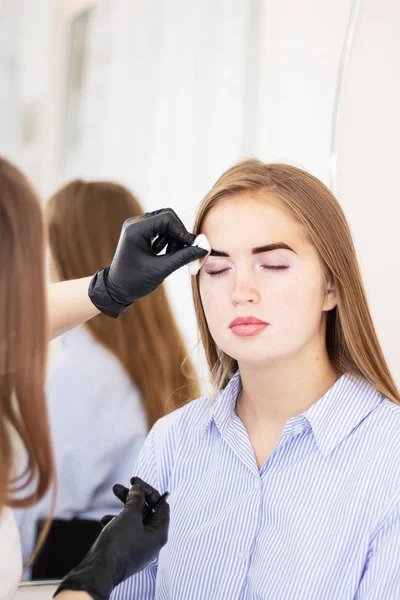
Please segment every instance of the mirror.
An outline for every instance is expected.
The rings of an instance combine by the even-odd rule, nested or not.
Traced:
[[[288,162],[310,171],[335,191],[352,227],[378,333],[394,376],[400,382],[398,343],[400,289],[397,274],[397,159],[399,84],[393,73],[398,72],[399,40],[392,24],[399,8],[393,2],[385,13],[374,0],[330,2],[272,2],[257,0],[240,2],[181,0],[162,2],[84,0],[32,3],[22,0],[3,0],[0,9],[0,153],[18,164],[27,173],[42,196],[49,236],[48,268],[51,281],[88,275],[107,262],[129,205],[133,215],[170,206],[191,229],[199,203],[222,172],[241,158],[255,156],[267,162]],[[59,486],[53,525],[33,570],[29,568],[23,577],[34,580],[57,578],[79,561],[100,531],[99,519],[120,509],[111,491],[113,482],[127,483],[150,426],[166,410],[185,402],[183,396],[174,397],[172,387],[181,387],[189,400],[207,391],[208,369],[200,344],[192,299],[190,274],[183,268],[166,280],[163,292],[131,309],[138,322],[126,320],[126,327],[101,317],[51,343],[47,392]],[[51,508],[50,496],[28,511],[16,511],[25,560],[29,560]],[[196,369],[196,376],[179,372],[185,353]],[[85,207],[80,197],[97,207],[84,227]],[[103,243],[96,247],[93,223],[104,232]],[[165,354],[157,350],[156,339],[161,335],[169,349]],[[106,213],[106,199],[113,197],[113,211]],[[163,392],[154,404],[154,385]],[[82,182],[105,182],[91,188]],[[76,184],[60,193],[61,188],[72,181]],[[163,315],[157,330],[155,315]],[[139,347],[142,359],[133,359]],[[154,369],[163,360],[164,371]]]

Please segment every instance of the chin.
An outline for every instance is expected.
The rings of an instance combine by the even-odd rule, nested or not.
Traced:
[[[257,365],[259,366],[264,365],[274,360],[278,357],[265,352],[265,349],[255,348],[252,349],[248,348],[246,350],[242,349],[235,351],[232,347],[228,349],[221,349],[229,356],[235,360],[240,364]]]
[[[253,355],[251,356],[243,356],[243,355],[236,358],[239,365],[243,365],[257,367],[265,367],[272,362],[273,362],[277,359],[275,357],[262,355],[258,356]]]

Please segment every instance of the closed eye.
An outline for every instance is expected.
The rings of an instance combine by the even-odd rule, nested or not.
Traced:
[[[273,270],[285,270],[289,268],[288,266],[282,266],[266,265],[262,265],[263,270],[264,269]],[[212,276],[216,276],[220,275],[229,270],[229,268],[219,270],[215,271],[206,271],[206,273]]]
[[[206,271],[207,273],[208,274],[212,276],[219,275],[229,270],[230,269],[226,269],[228,268],[216,271]]]
[[[284,270],[290,268],[287,266],[280,266],[266,265],[262,265],[262,268],[272,270]]]

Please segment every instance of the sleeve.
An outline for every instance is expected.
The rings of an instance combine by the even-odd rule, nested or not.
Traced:
[[[156,581],[158,560],[157,558],[144,569],[136,575],[128,579],[114,589],[109,600],[132,600],[138,598],[142,600],[153,600],[155,597]],[[154,445],[154,433],[157,423],[153,427],[148,436],[134,467],[133,474],[139,477],[160,491],[160,484],[157,472]]]
[[[397,501],[393,509],[373,537],[371,541],[359,586],[354,600],[374,600],[378,599],[393,600],[398,600],[400,597],[400,501]]]

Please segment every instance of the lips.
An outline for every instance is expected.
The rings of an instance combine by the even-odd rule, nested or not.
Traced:
[[[237,326],[248,325],[256,325],[254,324],[262,325],[267,325],[269,324],[261,320],[251,316],[248,317],[239,317],[230,323],[229,327],[232,328]]]
[[[255,336],[261,333],[269,326],[269,324],[261,320],[251,316],[247,317],[239,317],[232,321],[229,327],[234,335],[240,337]]]

